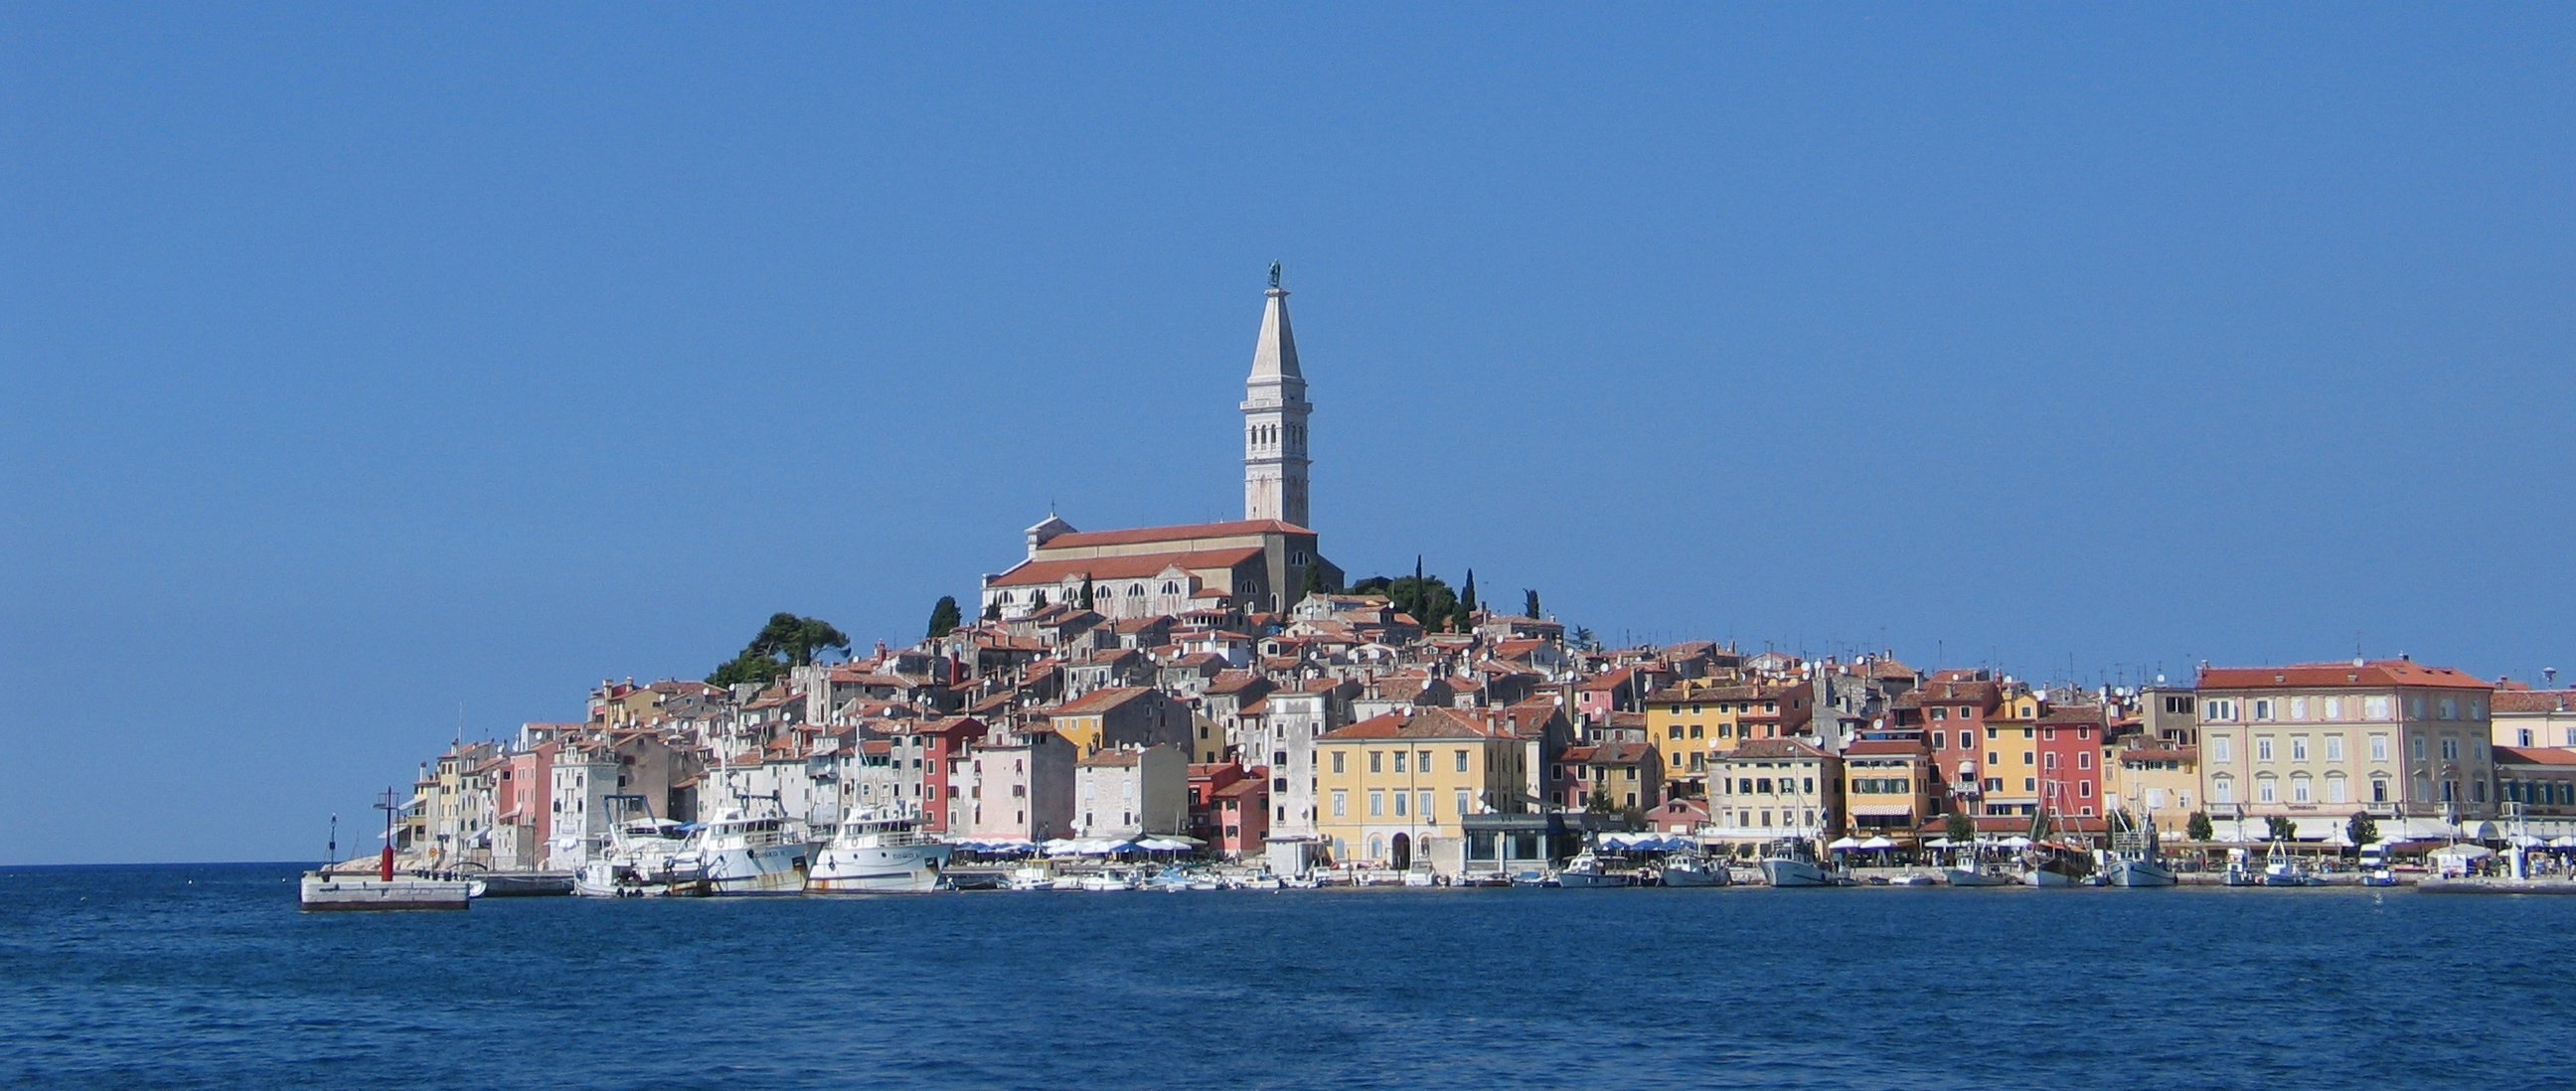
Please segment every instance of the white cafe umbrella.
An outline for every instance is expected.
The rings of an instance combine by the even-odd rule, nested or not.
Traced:
[[[2455,859],[2476,859],[2494,855],[2493,850],[2475,844],[2461,844],[2449,846],[2435,851],[2430,855],[2437,857]]]
[[[2554,839],[2549,842],[2550,847],[2557,848],[2576,848],[2576,835],[2565,835]]]
[[[1860,847],[1861,843],[1856,839],[1846,836],[1835,840],[1826,845],[1828,849],[1834,851],[1845,851]]]
[[[1890,839],[1882,835],[1876,835],[1860,843],[1858,847],[1863,850],[1887,850],[1895,847],[1895,843]]]

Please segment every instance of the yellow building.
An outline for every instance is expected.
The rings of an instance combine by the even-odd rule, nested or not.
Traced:
[[[2159,739],[2147,738],[2115,751],[2116,759],[2106,767],[2118,769],[2117,796],[2112,796],[2106,784],[2106,797],[2135,818],[2151,817],[2159,832],[2170,838],[2182,838],[2191,815],[2206,803],[2198,797],[2200,773],[2196,746],[2176,746]]]
[[[1917,741],[1864,740],[1851,743],[1841,754],[1845,805],[1849,830],[1855,837],[1882,835],[1909,846],[1916,841],[1919,828],[1932,817],[1932,785],[1938,774],[1932,767],[1928,750]]]
[[[1335,861],[1379,864],[1402,869],[1428,854],[1426,840],[1463,838],[1462,818],[1470,814],[1525,811],[1526,789],[1536,758],[1536,742],[1464,709],[1423,708],[1377,716],[1325,734],[1317,740],[1318,832],[1330,845]]]
[[[1654,746],[1678,794],[1700,795],[1711,762],[1747,741],[1788,737],[1806,728],[1812,716],[1807,687],[1802,684],[1748,685],[1721,679],[1685,680],[1645,698],[1649,745]]]
[[[1982,812],[1987,815],[2026,815],[2035,813],[2041,797],[2037,723],[2043,712],[2043,701],[2032,692],[2024,690],[2005,693],[1995,710],[1987,716],[1980,741],[1979,766]]]

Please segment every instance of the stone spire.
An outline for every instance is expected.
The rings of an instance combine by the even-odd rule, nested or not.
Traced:
[[[1289,293],[1280,286],[1280,267],[1273,263],[1245,401],[1240,406],[1246,421],[1245,476],[1245,519],[1275,519],[1305,527],[1308,521],[1308,491],[1307,422],[1312,407],[1305,398],[1306,384],[1299,367],[1285,301]]]

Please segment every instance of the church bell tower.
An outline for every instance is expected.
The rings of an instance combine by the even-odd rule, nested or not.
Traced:
[[[1300,371],[1285,302],[1288,292],[1281,287],[1281,268],[1275,262],[1270,269],[1266,302],[1242,410],[1245,420],[1245,520],[1275,520],[1308,527],[1308,419],[1312,408],[1305,396],[1305,381]]]

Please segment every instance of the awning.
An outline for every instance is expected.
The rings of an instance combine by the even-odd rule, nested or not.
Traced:
[[[1863,850],[1884,850],[1896,847],[1895,843],[1890,839],[1882,835],[1872,837],[1860,843],[1858,847]]]

